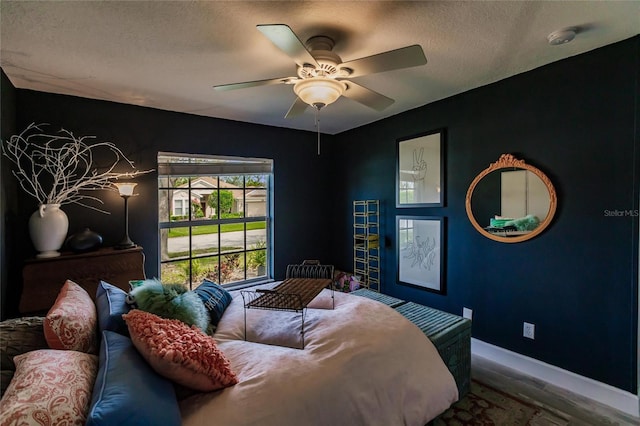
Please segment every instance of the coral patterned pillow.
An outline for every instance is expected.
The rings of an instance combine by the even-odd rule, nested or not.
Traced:
[[[0,416],[3,425],[31,424],[36,425],[84,425],[90,407],[91,395],[98,367],[98,356],[74,351],[65,351],[44,349],[30,352],[14,357],[16,372],[0,404]]]
[[[44,331],[46,340],[50,348],[72,350],[88,353],[97,353],[97,336],[96,332],[97,316],[95,305],[88,293],[82,287],[70,280],[67,280],[60,291],[54,304],[47,314],[44,323]]]
[[[123,316],[128,326],[131,338],[134,345],[145,359],[157,373],[172,380],[177,383],[190,388],[206,392],[234,385],[238,382],[236,375],[231,369],[229,362],[217,347],[213,338],[205,334],[194,326],[190,327],[179,320],[161,318],[151,313],[135,309]]]

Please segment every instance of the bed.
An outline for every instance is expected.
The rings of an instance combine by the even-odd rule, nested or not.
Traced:
[[[225,425],[243,425],[279,426],[294,425],[424,425],[448,408],[459,397],[455,381],[433,345],[418,328],[393,309],[374,300],[336,292],[332,301],[332,291],[326,289],[309,305],[304,322],[305,349],[298,349],[301,329],[300,314],[252,309],[245,311],[241,292],[233,292],[233,300],[225,312],[214,335],[219,347],[228,359],[239,380],[238,384],[216,392],[195,394],[179,402],[183,426]]]

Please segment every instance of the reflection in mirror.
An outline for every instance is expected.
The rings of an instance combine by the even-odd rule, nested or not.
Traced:
[[[501,171],[501,212],[503,216],[515,218],[530,215],[540,218],[546,217],[549,207],[549,201],[548,192],[542,181],[534,174],[530,171],[526,170]]]
[[[473,215],[479,223],[487,231],[510,237],[522,235],[535,229],[548,214],[550,203],[548,191],[542,180],[531,171],[523,169],[513,169],[509,170],[496,170],[485,176],[476,186],[472,199],[472,207]]]
[[[553,217],[556,207],[556,195],[553,186],[545,174],[538,169],[508,154],[503,154],[497,162],[492,164],[475,178],[467,193],[466,205],[468,217],[475,228],[482,234],[493,240],[505,242],[518,242],[528,240],[543,231],[549,224]]]

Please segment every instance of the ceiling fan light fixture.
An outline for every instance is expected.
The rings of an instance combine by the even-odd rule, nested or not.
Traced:
[[[336,101],[344,92],[346,88],[344,83],[330,78],[322,77],[314,77],[299,81],[294,86],[294,91],[298,97],[307,104],[319,109]]]
[[[571,42],[575,37],[577,33],[577,28],[566,28],[559,30],[553,32],[547,36],[548,41],[550,45],[555,46],[565,44]]]

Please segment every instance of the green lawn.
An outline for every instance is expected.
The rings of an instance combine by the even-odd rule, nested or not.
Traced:
[[[218,225],[204,225],[202,226],[193,227],[193,231],[192,235],[214,234],[218,233]],[[182,228],[173,228],[169,230],[168,238],[187,236],[189,235],[189,227],[184,227]],[[238,223],[236,224],[225,224],[220,226],[221,232],[244,231],[244,223]],[[250,222],[246,224],[247,226],[247,230],[264,229],[266,225],[265,222]]]
[[[202,254],[215,254],[215,250],[213,253],[214,248],[209,248],[205,249],[194,249],[190,255],[195,256]],[[172,259],[180,257],[189,257],[189,251],[184,251],[182,252],[173,252],[168,254],[169,258]],[[220,251],[224,254],[225,251],[234,250],[241,250],[243,247],[223,247]],[[203,258],[198,260],[206,262],[211,260],[207,260],[213,258]],[[213,261],[217,264],[217,260]],[[216,254],[217,257],[220,254]],[[186,258],[185,261],[189,261]]]

